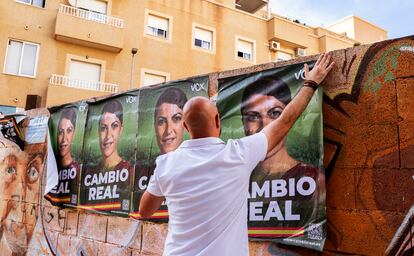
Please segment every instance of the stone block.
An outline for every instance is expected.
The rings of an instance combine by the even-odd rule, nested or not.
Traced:
[[[386,161],[374,163],[379,159],[386,155],[396,151],[398,151],[398,130],[396,125],[356,125],[351,127],[347,127],[343,131],[345,134],[343,140],[338,142],[341,146],[341,150],[335,164],[336,168],[340,167],[369,168],[374,166],[385,168],[399,168],[399,161]]]
[[[384,252],[399,225],[405,215],[399,213],[386,211],[358,211],[340,210],[328,209],[328,220],[334,232],[328,232],[328,238],[325,246],[325,250],[334,251],[339,251],[344,253],[361,255],[383,255]]]
[[[409,121],[414,122],[414,96],[413,92],[414,86],[414,77],[412,78],[398,79],[396,83],[397,96],[397,100],[398,114],[401,119],[405,121]]]
[[[96,240],[101,242],[105,242],[106,240],[107,225],[108,219],[107,221],[107,216],[100,215],[88,213],[80,213],[79,217],[78,230],[78,235],[82,238],[87,238],[92,240]]]
[[[404,121],[399,125],[400,145],[400,146],[401,167],[406,168],[414,168],[414,121]],[[413,107],[413,111],[414,113],[414,109]]]
[[[85,239],[78,239],[74,238],[76,239],[71,241],[71,242],[74,241],[74,244],[70,243],[73,248],[79,248],[82,250],[82,254],[80,255],[95,256],[100,256],[98,253],[98,248],[99,242],[93,240]]]
[[[126,247],[133,246],[134,249],[140,249],[140,242],[141,237],[140,226],[140,222],[136,220],[130,218],[126,218],[111,216],[108,217],[107,242],[113,244]],[[138,239],[139,241],[134,241]]]
[[[68,235],[75,236],[77,235],[78,224],[79,218],[79,212],[75,210],[72,210],[66,209],[66,218],[64,230],[64,233]]]
[[[47,229],[54,230],[54,231],[63,232],[65,226],[66,212],[61,208],[51,206],[49,207],[43,207],[43,212],[42,210],[43,218],[43,223]]]
[[[146,255],[161,255],[164,248],[164,244],[168,230],[168,224],[164,223],[155,223],[143,221],[143,236],[141,254]]]
[[[76,248],[72,248],[71,243],[71,236],[63,234],[59,234],[58,237],[57,244],[56,249],[57,247],[57,252],[61,255],[75,255],[76,253]]]
[[[108,243],[97,243],[98,249],[98,255],[110,255],[125,256],[129,256],[131,255],[131,251],[126,247],[112,244]]]
[[[396,72],[395,76],[398,78],[409,77],[413,77],[414,75],[414,69],[412,68],[414,65],[414,46],[412,38],[411,40],[405,39],[407,40],[401,40],[399,49],[400,54],[397,61],[398,63]]]
[[[355,106],[355,110],[349,113],[351,118],[350,118],[349,122],[355,124],[396,124],[398,120],[395,81],[386,81],[388,82],[382,81],[380,83],[380,88],[374,91],[368,90],[363,86],[356,100]]]
[[[356,209],[377,210],[385,210],[404,213],[407,210],[403,208],[406,194],[409,187],[414,185],[414,183],[408,172],[400,169],[359,169],[355,171],[356,181]]]
[[[330,177],[327,181],[326,206],[341,209],[350,209],[355,208],[355,181],[354,177],[355,177],[354,169],[344,168],[335,168]]]

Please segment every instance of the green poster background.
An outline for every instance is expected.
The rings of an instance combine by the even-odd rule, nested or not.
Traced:
[[[67,168],[63,168],[60,164],[60,156],[58,148],[58,130],[59,122],[62,116],[62,112],[72,109],[76,114],[76,122],[73,140],[70,151],[72,159],[76,162],[77,176],[75,180],[70,180],[68,185],[64,184],[64,187],[68,186],[70,193],[51,193],[46,197],[52,204],[56,205],[72,207],[78,205],[78,193],[80,173],[80,168],[79,166],[82,161],[82,153],[83,141],[85,126],[88,110],[88,104],[83,101],[64,105],[63,106],[53,107],[49,109],[51,116],[49,120],[49,129],[51,142],[55,157],[56,157],[59,172]],[[62,186],[60,179],[58,187]]]
[[[262,77],[276,75],[281,78],[289,85],[291,92],[292,98],[296,95],[303,83],[302,74],[303,64],[297,64],[275,69],[219,80],[219,92],[217,100],[217,106],[221,116],[222,133],[221,138],[225,141],[231,138],[240,138],[245,136],[241,119],[240,105],[244,87]],[[293,127],[289,132],[286,143],[289,155],[298,160],[315,165],[323,170],[323,130],[322,115],[321,111],[322,107],[322,97],[323,91],[318,89],[308,106],[299,118]],[[313,66],[313,62],[309,62],[310,68]],[[296,79],[299,75],[300,79]]]
[[[262,171],[260,164],[253,172],[251,177],[249,205],[249,238],[256,240],[270,240],[280,243],[306,247],[322,251],[326,235],[325,184],[323,166],[323,129],[322,106],[322,91],[320,87],[315,93],[308,106],[298,119],[288,134],[285,145],[289,156],[300,163],[283,172],[269,171],[271,172]],[[292,100],[304,83],[304,74],[303,63],[283,67],[219,80],[219,89],[217,104],[221,118],[222,133],[221,137],[224,141],[245,137],[241,111],[241,103],[244,90],[250,84],[267,77],[277,77],[283,80],[289,87]],[[297,196],[286,195],[282,197],[274,197],[273,192],[280,188],[275,185],[284,182],[289,185],[289,180],[297,181],[304,177],[310,177],[314,180],[316,185],[315,192],[308,196]],[[287,216],[292,213],[300,215],[298,220],[294,221]],[[260,192],[263,188],[267,188],[271,195],[266,196]],[[315,62],[309,62],[311,68]],[[266,216],[272,216],[266,220]]]
[[[154,125],[154,113],[157,102],[161,95],[168,89],[174,88],[179,90],[184,93],[187,99],[197,96],[202,96],[208,98],[208,79],[207,75],[202,77],[196,77],[185,80],[170,82],[159,86],[144,88],[139,92],[139,115],[138,126],[136,178],[134,184],[134,190],[133,209],[131,215],[133,217],[138,217],[138,211],[140,199],[148,183],[150,177],[153,173],[155,166],[155,160],[158,155],[160,155],[160,150],[157,141]],[[157,220],[167,219],[166,206],[162,205],[160,210],[162,213],[156,212]],[[182,127],[184,131],[183,140],[190,139],[186,130]]]
[[[98,211],[105,213],[112,213],[125,216],[129,214],[131,203],[131,198],[132,184],[134,177],[135,151],[136,147],[137,124],[138,114],[138,91],[136,90],[99,101],[98,102],[90,103],[85,131],[83,154],[83,166],[82,170],[81,183],[80,202],[81,208]],[[103,160],[99,144],[99,122],[104,105],[112,101],[117,101],[122,105],[123,115],[122,133],[118,141],[118,153],[122,160],[117,166],[112,169],[104,169],[102,162]],[[93,181],[93,175],[108,175],[108,178],[105,183],[96,184],[92,186],[95,189],[104,188],[106,192],[119,195],[119,197],[110,199],[106,197],[100,199],[88,200],[91,187],[85,185],[86,181]],[[109,174],[113,171],[117,171],[127,169],[129,174],[126,181],[109,182]],[[119,171],[114,177],[120,177]]]

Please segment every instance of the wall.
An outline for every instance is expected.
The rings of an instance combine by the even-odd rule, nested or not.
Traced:
[[[414,84],[414,36],[378,43],[371,46],[363,46],[332,52],[336,66],[324,82],[324,113],[325,163],[327,182],[328,237],[323,255],[343,255],[347,254],[382,255],[414,200],[414,111],[414,98],[412,91]],[[3,196],[4,205],[10,205],[14,210],[31,216],[30,223],[15,221],[6,214],[2,225],[8,221],[21,228],[16,228],[14,237],[4,232],[0,234],[0,244],[3,255],[12,255],[10,251],[17,251],[22,255],[161,255],[167,229],[167,225],[93,214],[87,212],[53,207],[42,197],[36,196],[31,208],[17,207],[16,202]],[[273,244],[268,242],[250,242],[251,255],[322,255],[312,251]],[[217,79],[299,62],[315,58],[316,56],[285,62],[272,63],[219,73],[210,74],[210,95],[214,95],[217,90]],[[40,183],[36,188],[27,191],[27,196],[38,195],[43,188]],[[1,173],[5,173],[4,166],[0,165]]]
[[[307,54],[314,54],[335,48],[321,48],[317,39],[321,36],[315,33],[312,27],[306,27],[276,16],[272,21],[235,9],[234,1],[228,0],[186,0],[176,1],[156,0],[136,1],[132,0],[112,1],[110,15],[125,20],[124,29],[115,29],[103,24],[94,24],[90,21],[61,15],[57,20],[59,4],[68,4],[68,0],[46,1],[46,8],[38,8],[11,0],[0,2],[0,83],[1,90],[0,104],[24,107],[27,94],[34,94],[42,96],[42,106],[60,99],[62,95],[48,93],[50,74],[65,75],[67,55],[72,54],[84,58],[99,59],[106,62],[105,78],[103,82],[117,84],[122,91],[128,89],[131,75],[131,48],[138,48],[138,53],[135,58],[135,68],[133,72],[133,87],[140,87],[142,68],[150,69],[169,73],[172,80],[206,73],[251,66],[251,65],[271,62],[273,53],[269,51],[268,40],[279,34],[283,48],[291,52],[299,45],[307,49]],[[3,70],[8,38],[18,39],[41,44],[36,78],[27,78],[4,74]],[[145,14],[146,8],[173,17],[172,42],[159,41],[144,35]],[[192,26],[193,22],[216,29],[216,50],[214,54],[192,48]],[[256,52],[255,63],[237,59],[235,50],[236,46],[235,35],[256,40]],[[65,29],[65,34],[74,36],[64,41],[55,38],[55,28],[58,24],[58,30]],[[111,44],[112,51],[97,48],[98,42],[104,48],[101,44]],[[77,40],[72,38],[84,39],[89,34],[92,39],[97,38],[94,43]],[[269,26],[270,33],[268,33],[268,22],[272,25],[282,25],[282,29]],[[283,26],[289,26],[294,29],[284,29]],[[125,35],[123,39],[115,39],[121,35]],[[82,95],[84,91],[78,89],[78,94]],[[107,30],[96,29],[107,26]],[[342,43],[338,47],[347,46]],[[95,96],[101,95],[98,91]],[[353,40],[349,39],[351,45]]]

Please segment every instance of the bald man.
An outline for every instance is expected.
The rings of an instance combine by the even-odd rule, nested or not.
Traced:
[[[249,178],[252,171],[258,163],[264,160],[268,150],[273,149],[286,135],[296,120],[306,107],[316,89],[334,65],[329,54],[322,54],[317,61],[311,72],[305,63],[305,76],[307,80],[297,95],[287,106],[279,118],[271,122],[259,133],[225,143],[220,138],[220,119],[216,106],[206,98],[196,97],[189,100],[184,107],[183,112],[184,125],[190,134],[191,140],[184,141],[177,150],[160,156],[156,160],[156,168],[150,180],[148,187],[141,200],[139,212],[143,218],[148,218],[158,209],[165,197],[169,211],[169,227],[163,255],[186,255],[190,256],[201,255],[211,256],[226,255],[244,256],[249,254],[247,228],[247,203]]]

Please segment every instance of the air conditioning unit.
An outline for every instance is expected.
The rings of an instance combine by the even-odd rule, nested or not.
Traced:
[[[306,56],[306,50],[302,48],[296,48],[295,53],[296,57],[301,57]]]
[[[280,43],[275,41],[270,41],[269,48],[271,51],[276,51],[280,50]]]

